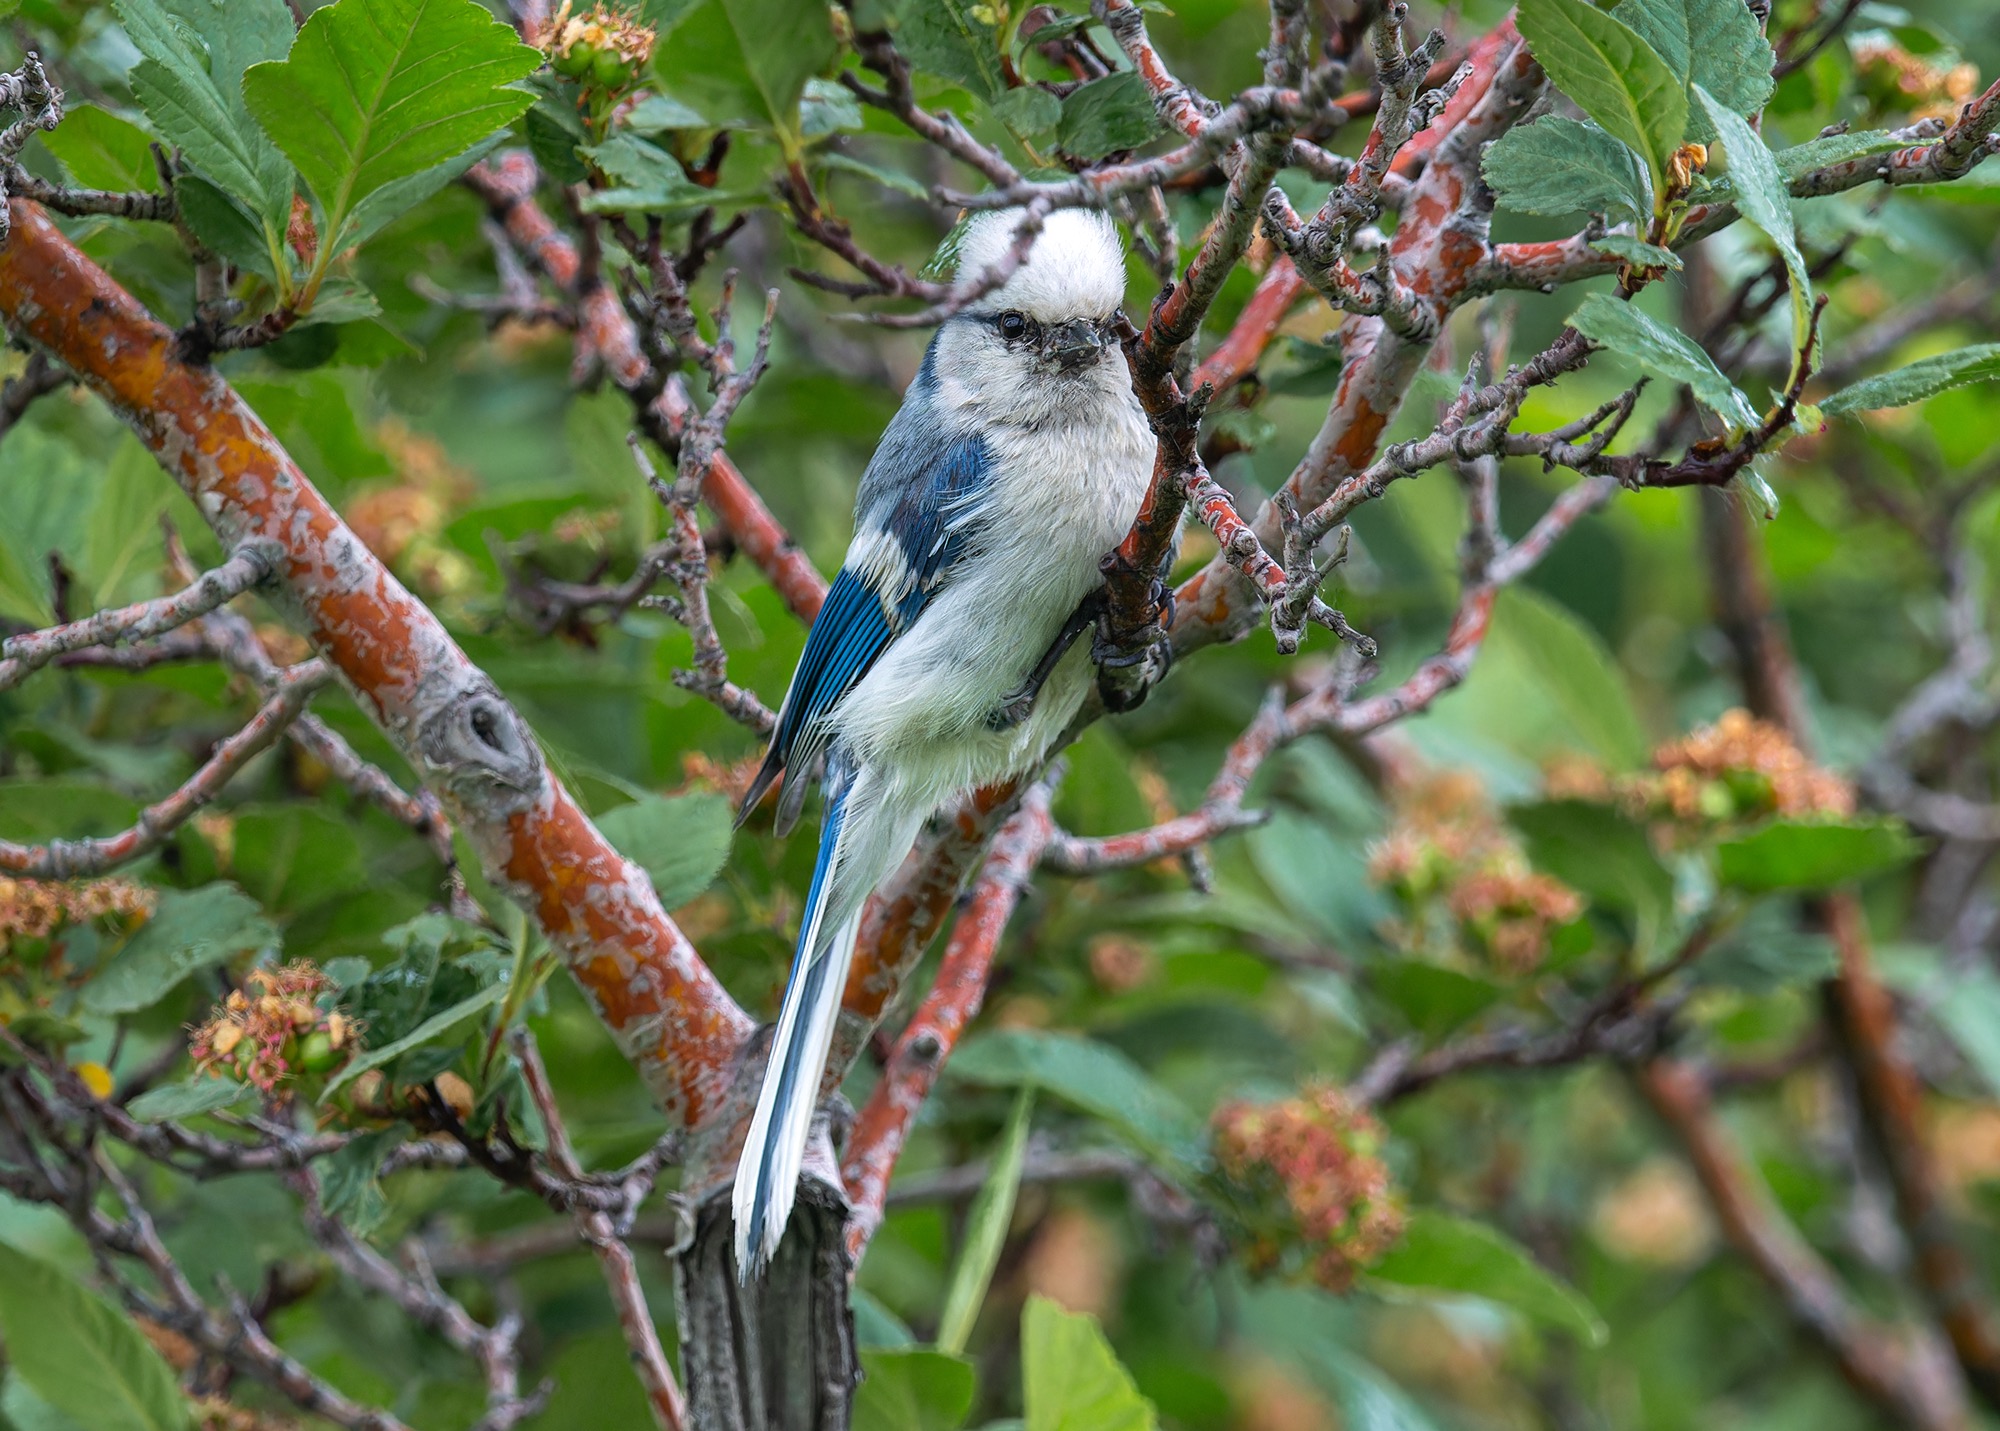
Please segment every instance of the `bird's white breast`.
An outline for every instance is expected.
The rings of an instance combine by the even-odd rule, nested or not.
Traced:
[[[1130,388],[1122,355],[1113,353],[1050,400],[1046,391],[982,391],[947,381],[941,395],[949,415],[984,435],[991,465],[980,542],[907,633],[898,638],[831,716],[839,739],[865,763],[888,771],[910,801],[934,807],[960,790],[1006,777],[1037,764],[1083,702],[1091,677],[1086,634],[1043,687],[1028,719],[1008,731],[990,730],[987,717],[1021,685],[1085,595],[1100,582],[1099,562],[1127,532],[1150,481],[1156,444]]]

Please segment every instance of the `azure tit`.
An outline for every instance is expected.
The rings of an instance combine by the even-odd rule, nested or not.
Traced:
[[[768,755],[742,804],[744,817],[782,774],[776,830],[790,831],[815,780],[826,797],[822,831],[787,989],[733,1192],[738,1275],[762,1272],[789,1222],[865,900],[904,860],[925,821],[956,793],[1035,769],[1078,711],[1092,682],[1088,647],[1076,644],[1100,581],[1099,562],[1129,528],[1149,483],[1155,445],[1113,330],[1126,282],[1122,249],[1113,223],[1092,211],[1062,210],[1047,216],[1025,259],[999,288],[978,297],[942,325],[859,485],[854,536],[791,680]],[[974,286],[1013,250],[1022,217],[1019,210],[983,214],[966,228],[959,251],[959,283]]]

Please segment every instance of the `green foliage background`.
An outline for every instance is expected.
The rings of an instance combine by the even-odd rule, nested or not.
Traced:
[[[1034,1404],[1037,1358],[1074,1370],[1097,1355],[1087,1328],[1025,1299],[1040,1290],[1096,1313],[1135,1385],[1173,1428],[1291,1428],[1336,1409],[1348,1427],[1850,1428],[1876,1424],[1745,1268],[1715,1244],[1624,1074],[1596,1066],[1449,1081],[1387,1113],[1389,1161],[1419,1219],[1397,1265],[1345,1296],[1257,1281],[1151,1217],[1119,1181],[1021,1189],[987,1299],[965,1335],[975,1390],[938,1354],[901,1348],[935,1333],[966,1230],[962,1204],[893,1211],[862,1266],[856,1308],[871,1376],[860,1426],[908,1428],[1026,1415],[1029,1428],[1096,1425]],[[572,385],[568,334],[485,323],[430,296],[494,291],[480,202],[447,182],[344,259],[278,278],[285,205],[260,201],[256,153],[212,211],[279,288],[311,284],[328,306],[274,347],[219,364],[331,499],[351,514],[428,501],[398,567],[533,724],[570,788],[645,853],[653,797],[754,752],[751,738],[669,680],[691,657],[685,633],[645,612],[589,634],[539,635],[508,602],[495,548],[567,576],[628,568],[660,519],[625,450],[626,396]],[[1252,800],[1272,821],[1214,849],[1215,893],[1196,896],[1176,869],[1037,883],[1014,922],[980,1033],[961,1050],[901,1164],[905,1177],[984,1157],[999,1144],[1019,1084],[1039,1085],[1030,1140],[1047,1147],[1132,1147],[1171,1174],[1204,1158],[1204,1119],[1218,1103],[1351,1074],[1379,1044],[1542,1008],[1549,978],[1591,988],[1608,947],[1642,946],[1676,891],[1631,888],[1602,844],[1565,871],[1614,929],[1575,967],[1522,979],[1413,978],[1379,930],[1392,909],[1363,869],[1390,816],[1348,752],[1313,738],[1267,765]],[[654,131],[665,149],[719,123],[736,127],[720,190],[696,192],[638,152],[595,162],[676,222],[698,201],[751,215],[723,260],[744,269],[744,326],[766,281],[782,289],[772,369],[731,427],[729,452],[824,571],[838,566],[856,481],[926,338],[832,321],[841,304],[785,276],[820,263],[766,195],[786,155],[798,155],[867,249],[921,267],[948,221],[918,199],[938,164],[890,121],[822,84],[834,50],[785,6],[659,1],[662,91],[703,123]],[[1615,770],[1739,701],[1701,576],[1696,493],[1626,495],[1576,530],[1499,609],[1493,636],[1467,685],[1401,733],[1427,762],[1475,771],[1499,801],[1533,801],[1547,757],[1582,751]],[[1915,499],[2000,463],[1991,382],[1791,448],[1765,470],[1783,509],[1760,529],[1827,763],[1852,770],[1877,746],[1885,716],[1944,656],[1940,576],[1926,551],[1849,498],[1848,465]],[[424,846],[283,749],[231,785],[221,826],[187,826],[142,872],[167,891],[231,882],[248,898],[150,999],[82,1001],[69,1054],[129,1074],[214,1001],[218,967],[261,949],[345,966],[357,981],[398,957],[387,936],[436,902],[438,869]],[[194,663],[136,676],[69,670],[0,696],[0,836],[33,841],[114,830],[178,781],[250,708],[219,668]],[[44,400],[0,443],[0,616],[23,627],[52,620],[49,552],[74,573],[73,612],[159,592],[159,518],[166,515],[205,565],[224,554],[130,434],[90,400]],[[1056,815],[1072,832],[1107,835],[1152,823],[1156,790],[1190,809],[1268,686],[1294,674],[1262,635],[1189,661],[1136,714],[1094,727],[1072,752]],[[1829,342],[1991,260],[2000,177],[1991,165],[1949,192],[1862,193],[1792,206],[1809,249],[1838,227],[1862,235],[1827,276]],[[1361,510],[1340,604],[1383,648],[1382,688],[1437,646],[1455,601],[1459,490],[1438,471]],[[32,39],[70,87],[74,114],[27,158],[34,171],[115,187],[149,184],[133,43],[106,6],[22,0],[0,61]],[[333,1278],[274,1317],[273,1328],[315,1372],[425,1428],[470,1425],[481,1403],[470,1367]],[[654,868],[707,960],[753,1011],[773,1010],[813,849],[755,824],[734,836],[721,869]],[[1894,1295],[1868,1255],[1832,1082],[1802,1076],[1735,1098],[1729,1118],[1790,1215],[1870,1299]],[[532,1374],[557,1380],[545,1431],[639,1425],[646,1415],[592,1260],[580,1250],[519,1268]],[[1907,917],[1914,886],[1894,872],[1867,887],[1890,974],[1913,1002],[1949,1105],[1998,1118],[2000,976],[1987,964],[1950,973]],[[282,1186],[252,1175],[200,1183],[155,1177],[163,1231],[198,1286],[260,1287],[272,1267],[315,1261]],[[609,1166],[640,1153],[661,1127],[636,1078],[565,979],[525,1001],[587,1164]],[[960,62],[940,4],[899,31],[924,96],[1010,145],[1053,134],[1075,153],[1133,143],[1130,96],[996,118],[999,78]],[[1816,1018],[1823,945],[1763,941],[1754,977],[1715,978],[1687,1008],[1688,1038],[1725,1062],[1787,1049]],[[1310,313],[1273,349],[1246,451],[1219,470],[1239,493],[1271,491],[1315,430],[1334,377]],[[380,1188],[350,1173],[377,1237],[458,1245],[547,1215],[482,1178],[409,1172]],[[1183,0],[1148,19],[1164,51],[1211,94],[1254,83],[1267,14],[1238,0]],[[1837,43],[1776,86],[1763,129],[1773,148],[1899,117]],[[714,593],[733,678],[776,704],[804,635],[746,563],[731,563]],[[193,282],[178,241],[162,227],[85,221],[68,228],[158,314],[185,321]],[[1930,61],[2000,62],[2000,9],[1926,0],[1862,18]],[[253,70],[242,91],[327,213],[360,218],[284,111],[277,73]],[[1613,355],[1529,402],[1524,427],[1552,428],[1613,396],[1638,373]],[[88,1259],[57,1212],[0,1198],[0,1240],[88,1276]],[[1515,463],[1501,485],[1505,525],[1518,533],[1566,479]],[[56,1431],[79,1414],[11,1376],[0,1410],[18,1431]],[[1121,990],[1092,975],[1093,942],[1112,934],[1144,945],[1152,976]],[[1514,304],[1518,353],[1552,338],[1580,296],[1573,291]],[[1749,854],[1723,855],[1724,878],[1746,891],[1822,883]],[[435,1016],[485,997],[513,952],[499,937],[464,985],[415,1012]],[[345,696],[313,707],[371,760],[396,761]],[[1968,1183],[1966,1218],[1981,1261],[2000,1255],[1991,1183]],[[1730,279],[1766,261],[1757,238],[1738,229],[1709,245],[1707,264]],[[1421,434],[1455,379],[1427,373],[1391,441]],[[1987,491],[1963,519],[1971,551],[2000,556],[2000,503]],[[406,180],[521,112],[511,100],[430,156],[375,177]],[[1921,333],[1898,362],[1984,338],[1969,324]],[[1499,238],[1560,237],[1572,221],[1503,213]],[[1691,1253],[1647,1260],[1677,1218],[1695,1220]],[[1682,289],[1666,282],[1637,306],[1671,328]],[[656,1314],[673,1322],[664,1259],[646,1257]],[[1210,324],[1221,332],[1254,282],[1238,272]],[[1474,0],[1452,22],[1471,35],[1504,11]],[[277,61],[277,51],[212,57],[216,73]],[[1655,383],[1633,425],[1643,431],[1673,399]],[[1187,197],[1175,214],[1191,243],[1209,210]],[[1130,310],[1152,293],[1135,260]]]

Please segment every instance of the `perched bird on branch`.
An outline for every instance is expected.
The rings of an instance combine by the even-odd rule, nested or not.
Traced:
[[[1113,329],[1126,282],[1122,248],[1114,224],[1098,213],[1063,209],[1047,216],[1018,268],[943,323],[859,485],[855,534],[792,678],[768,755],[741,808],[746,817],[782,772],[776,830],[790,831],[816,778],[826,797],[823,829],[792,968],[752,1125],[738,1167],[733,1200],[738,1275],[747,1278],[766,1266],[787,1226],[865,900],[901,864],[925,821],[954,794],[1035,768],[1077,712],[1091,683],[1090,653],[1075,640],[1090,624],[1101,559],[1128,530],[1150,481],[1155,444]],[[1024,215],[1010,210],[973,219],[958,247],[960,295],[982,289],[1016,254]]]

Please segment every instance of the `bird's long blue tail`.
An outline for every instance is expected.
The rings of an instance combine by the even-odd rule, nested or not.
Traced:
[[[852,782],[837,756],[829,761],[825,783],[828,796],[819,850],[809,890],[791,976],[773,1037],[758,1103],[739,1162],[733,1193],[735,1251],[740,1280],[762,1272],[777,1248],[792,1211],[799,1174],[858,933],[860,900],[843,899],[849,910],[832,930],[822,928],[843,870],[843,832]]]

